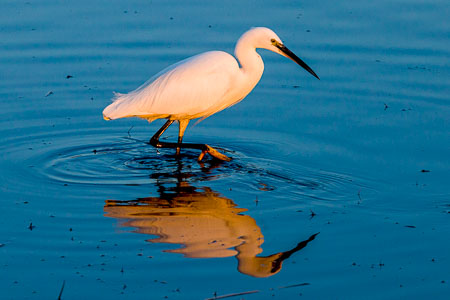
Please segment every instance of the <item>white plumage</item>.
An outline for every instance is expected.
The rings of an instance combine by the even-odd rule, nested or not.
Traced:
[[[137,89],[126,94],[116,94],[112,104],[106,107],[103,112],[103,116],[107,120],[129,117],[140,117],[151,121],[162,118],[169,119],[165,126],[152,139],[155,147],[176,147],[179,154],[179,147],[192,148],[192,144],[182,144],[182,137],[190,119],[205,118],[242,100],[255,86],[263,75],[264,65],[262,59],[255,50],[259,48],[267,49],[292,59],[313,75],[318,78],[316,74],[300,59],[285,47],[278,36],[268,28],[259,27],[251,29],[242,35],[235,48],[235,54],[240,63],[228,53],[220,51],[210,51],[186,59],[170,66],[155,75]],[[159,138],[166,128],[175,120],[180,122],[180,130],[178,144],[159,142]],[[218,157],[206,149],[203,154],[207,152]]]
[[[228,104],[227,100],[231,100],[229,91],[237,79],[233,74],[239,73],[239,66],[234,58],[228,53],[217,51],[211,51],[186,59],[168,67],[154,76],[140,87],[127,94],[117,94],[113,104],[109,105],[103,112],[106,117],[113,119],[135,116],[146,118],[151,120],[159,118],[184,119],[193,119],[214,113],[216,108]]]

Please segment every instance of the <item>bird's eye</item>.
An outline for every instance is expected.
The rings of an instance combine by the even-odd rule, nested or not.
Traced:
[[[276,40],[275,39],[271,39],[271,43],[274,44],[276,43]]]

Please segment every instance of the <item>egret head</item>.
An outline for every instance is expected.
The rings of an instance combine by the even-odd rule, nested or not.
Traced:
[[[244,33],[238,42],[245,41],[251,44],[256,48],[261,48],[269,50],[279,54],[288,58],[292,60],[302,67],[315,77],[319,79],[315,72],[302,60],[286,47],[276,33],[271,30],[271,29],[263,27],[255,27]]]

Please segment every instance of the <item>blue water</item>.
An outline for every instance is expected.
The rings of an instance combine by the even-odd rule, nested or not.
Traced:
[[[450,48],[449,4],[445,1],[304,1],[300,3],[285,1],[172,2],[162,1],[2,1],[0,12],[0,245],[0,299],[57,299],[63,284],[62,299],[112,298],[143,299],[204,299],[227,294],[256,291],[239,299],[400,299],[447,299],[449,290],[450,212],[449,184]],[[320,82],[289,60],[264,50],[260,51],[265,63],[265,72],[258,86],[244,101],[187,129],[185,141],[215,145],[234,159],[228,163],[196,162],[197,152],[187,150],[179,161],[170,150],[157,150],[145,143],[164,122],[150,123],[135,118],[104,122],[101,112],[115,92],[130,92],[164,67],[197,53],[217,49],[232,53],[237,38],[251,26],[266,26],[274,30],[289,48],[308,63],[321,78]],[[176,138],[176,127],[168,129],[167,140]]]

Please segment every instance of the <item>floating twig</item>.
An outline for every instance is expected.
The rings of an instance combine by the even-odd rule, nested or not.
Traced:
[[[212,298],[208,298],[205,300],[211,300],[222,299],[232,297],[244,295],[257,293],[261,291],[258,290],[252,290],[254,291],[250,291],[237,293],[228,294],[220,296],[215,296]]]
[[[64,280],[59,294],[58,299],[59,300],[61,300],[61,298],[65,285],[65,280]]]
[[[286,286],[278,287],[278,289],[283,289],[296,287],[303,286],[307,286],[311,284],[309,283],[301,283],[299,284],[290,285]]]
[[[128,131],[127,134],[128,132],[128,137],[131,137],[130,133],[134,126],[133,124]]]

